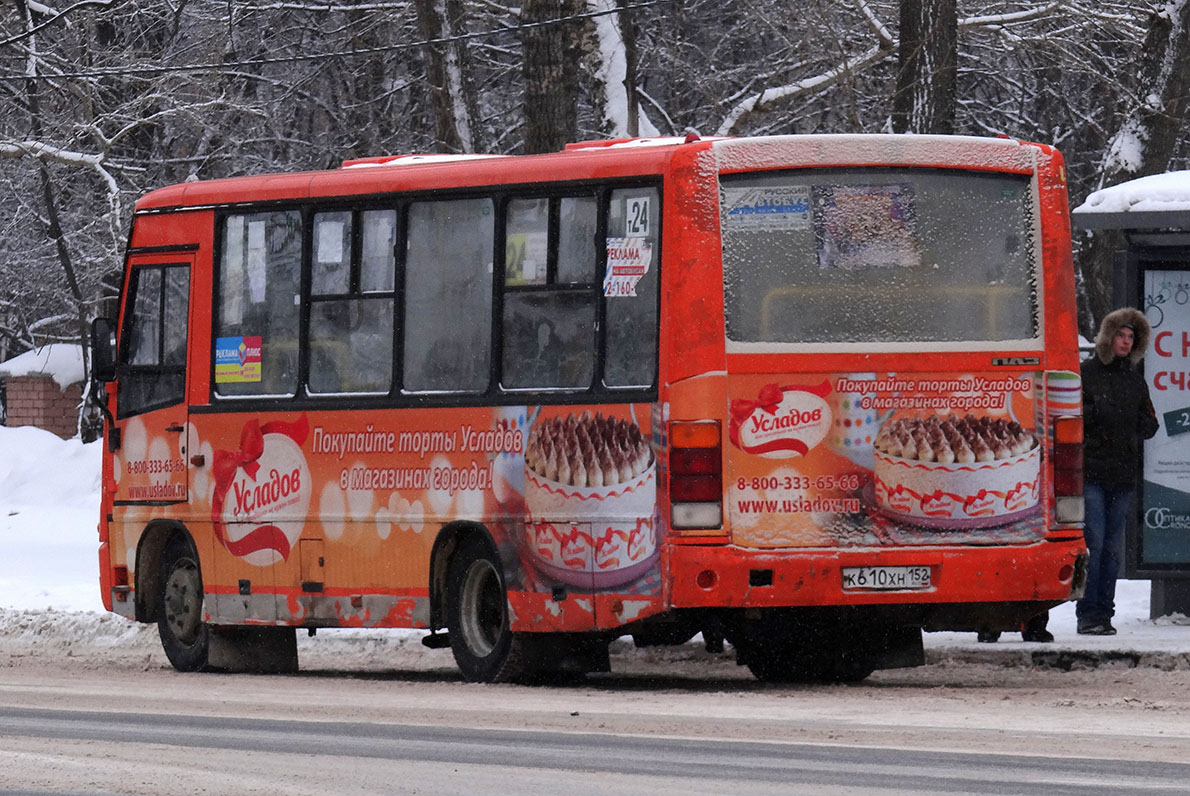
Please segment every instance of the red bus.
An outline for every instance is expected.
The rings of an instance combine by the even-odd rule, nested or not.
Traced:
[[[609,641],[628,634],[641,646],[722,637],[758,678],[773,680],[856,680],[876,669],[922,662],[922,630],[1004,630],[1079,593],[1083,578],[1081,434],[1074,286],[1063,159],[1052,147],[1005,139],[872,135],[586,142],[543,156],[410,156],[349,161],[336,170],[192,182],[150,192],[136,204],[118,322],[99,320],[93,335],[107,418],[100,533],[101,588],[106,607],[133,620],[155,623],[175,668],[296,668],[296,628],[399,627],[427,629],[426,645],[450,648],[466,679],[496,682],[554,671],[606,671]]]

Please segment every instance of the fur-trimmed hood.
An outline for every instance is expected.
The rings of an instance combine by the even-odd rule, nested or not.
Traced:
[[[1105,365],[1109,364],[1116,358],[1111,349],[1115,334],[1124,327],[1132,328],[1135,336],[1132,350],[1128,358],[1133,365],[1139,363],[1143,358],[1147,349],[1151,333],[1151,326],[1144,314],[1135,308],[1127,307],[1113,311],[1104,317],[1095,340],[1095,349],[1098,359]]]

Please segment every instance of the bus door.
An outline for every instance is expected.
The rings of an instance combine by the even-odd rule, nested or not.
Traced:
[[[116,428],[119,435],[119,450],[115,452],[116,505],[139,505],[160,506],[186,502],[188,498],[186,375],[190,270],[192,259],[157,254],[131,258],[119,357],[116,403]]]

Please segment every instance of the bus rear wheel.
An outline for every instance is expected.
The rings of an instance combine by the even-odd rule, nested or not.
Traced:
[[[175,535],[164,549],[161,560],[161,586],[157,596],[157,615],[158,629],[164,651],[171,664],[179,671],[197,671],[207,666],[210,644],[210,629],[202,619],[203,590],[198,558],[189,542],[183,536]]]
[[[517,679],[525,673],[524,639],[510,630],[506,591],[500,559],[482,538],[471,535],[461,543],[450,563],[447,576],[447,621],[452,652],[458,666],[466,679],[477,682],[505,682]]]
[[[760,643],[752,642],[742,650],[745,663],[757,679],[766,682],[795,683],[852,683],[862,681],[874,671],[875,663],[870,654],[860,645],[851,645],[843,643],[827,644],[820,648],[808,649],[790,642],[778,643]]]

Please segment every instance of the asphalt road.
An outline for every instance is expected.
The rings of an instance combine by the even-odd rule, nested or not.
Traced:
[[[69,616],[13,616],[0,636],[0,794],[170,794],[340,796],[363,794],[849,794],[1071,794],[1186,793],[1190,775],[1190,670],[1183,657],[1082,656],[1052,665],[1001,644],[932,655],[929,666],[877,673],[858,685],[777,685],[758,682],[727,653],[714,655],[696,647],[638,650],[619,644],[613,651],[613,673],[543,687],[463,683],[448,650],[428,650],[407,634],[329,633],[299,640],[302,672],[284,676],[180,674],[168,667],[153,631],[120,621],[78,624]]]
[[[1190,779],[1190,744],[1186,672],[1139,671],[1036,672],[960,663],[878,674],[860,686],[770,686],[739,676],[735,668],[640,660],[624,673],[561,686],[482,686],[463,683],[449,666],[371,671],[318,668],[294,676],[180,675],[149,659],[29,656],[0,657],[0,794],[489,794],[862,794],[1183,794]]]
[[[329,772],[348,788],[354,769],[392,767],[391,792],[523,793],[520,783],[554,780],[562,793],[834,793],[1078,794],[1084,796],[1134,793],[1185,794],[1190,765],[1045,756],[946,752],[814,744],[718,740],[505,729],[487,729],[395,723],[311,721],[21,708],[6,708],[0,719],[0,736],[46,747],[88,749],[87,757],[115,755],[112,746],[143,750],[147,769],[163,746],[190,757],[196,769],[188,773],[195,792],[215,792],[203,771],[218,768],[220,759],[247,751],[290,773],[274,784],[283,793],[286,779],[299,783],[322,779]],[[64,790],[3,790],[7,793],[72,793],[76,783],[67,783]],[[183,777],[171,793],[187,792]],[[123,792],[115,782],[110,792]]]

